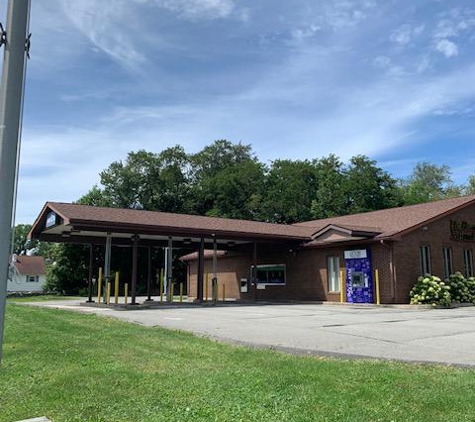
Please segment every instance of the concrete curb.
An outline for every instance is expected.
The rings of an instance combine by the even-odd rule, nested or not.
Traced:
[[[51,422],[50,419],[47,418],[43,416],[43,417],[34,418],[30,419],[21,420],[16,422]]]

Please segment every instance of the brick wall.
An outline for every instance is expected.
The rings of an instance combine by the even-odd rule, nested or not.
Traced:
[[[463,273],[464,268],[463,253],[464,249],[474,249],[474,242],[459,241],[451,240],[450,225],[450,220],[460,221],[467,221],[468,223],[475,224],[475,207],[471,206],[463,210],[454,213],[440,220],[425,226],[427,230],[421,228],[404,236],[401,241],[395,244],[395,259],[397,270],[396,275],[397,283],[396,300],[400,303],[407,303],[409,299],[409,292],[414,285],[421,274],[420,255],[420,246],[430,246],[432,274],[436,275],[443,278],[443,247],[452,247],[453,263],[454,271],[459,271]]]
[[[466,242],[451,240],[450,227],[450,220],[475,224],[475,205],[437,221],[404,236],[399,241],[376,243],[354,247],[360,249],[367,247],[371,248],[373,269],[379,269],[381,303],[409,303],[409,292],[421,274],[420,261],[420,246],[430,246],[431,250],[432,274],[443,277],[443,247],[452,247],[454,270],[463,272],[464,267],[463,256],[464,249],[474,249],[474,242]],[[328,256],[339,256],[341,269],[345,270],[344,251],[353,248],[337,246],[321,249],[302,249],[292,253],[287,250],[273,251],[271,247],[267,246],[258,251],[258,264],[286,264],[286,286],[266,286],[266,290],[257,290],[257,299],[292,300],[317,300],[340,301],[340,294],[328,292],[327,261]],[[227,297],[246,299],[254,299],[254,289],[251,284],[249,294],[240,294],[240,278],[251,278],[252,251],[231,254],[227,258],[218,258],[218,278],[220,285],[226,284]],[[190,296],[196,296],[196,262],[190,262]],[[212,260],[205,260],[205,269],[211,273]]]
[[[327,263],[327,257],[336,256],[340,258],[340,269],[346,274],[344,252],[349,247],[335,247],[323,249],[302,249],[295,252],[265,250],[258,254],[258,265],[275,264],[286,264],[286,285],[267,285],[264,290],[257,289],[257,299],[262,300],[289,300],[340,301],[340,292],[328,292]],[[223,282],[226,286],[226,297],[251,300],[255,297],[254,285],[249,284],[250,288],[248,294],[240,292],[240,281],[242,277],[251,280],[251,268],[253,260],[251,251],[240,253],[231,253],[226,257],[218,257],[218,283],[221,296]],[[384,303],[394,303],[394,290],[388,258],[390,254],[389,247],[378,245],[372,245],[373,261],[374,268],[378,268],[380,272],[381,288],[381,298]],[[189,291],[190,296],[197,297],[197,262],[190,262]],[[205,272],[209,272],[208,290],[210,298],[211,296],[212,260],[206,259],[205,264]],[[363,249],[366,246],[358,246]]]

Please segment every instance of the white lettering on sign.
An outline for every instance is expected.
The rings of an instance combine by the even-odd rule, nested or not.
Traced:
[[[366,249],[362,249],[364,250],[349,250],[344,252],[344,255],[345,259],[363,259],[367,258],[367,253]]]

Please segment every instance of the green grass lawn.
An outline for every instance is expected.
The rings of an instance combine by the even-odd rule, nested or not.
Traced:
[[[439,366],[428,366],[372,361],[343,360],[291,356],[280,353],[227,345],[180,332],[144,327],[98,316],[24,306],[9,302],[7,309],[6,343],[3,367],[0,371],[0,422],[7,422],[45,415],[55,422],[64,421],[263,421],[267,422],[298,421],[349,421],[353,422],[392,421],[475,421],[475,371]]]

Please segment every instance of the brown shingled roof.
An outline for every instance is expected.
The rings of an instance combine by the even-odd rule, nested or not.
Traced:
[[[298,227],[314,229],[315,234],[330,225],[339,226],[345,228],[357,228],[361,230],[365,229],[369,232],[374,231],[380,233],[374,238],[385,238],[402,234],[416,228],[433,220],[440,218],[461,208],[475,203],[475,195],[454,198],[409,206],[387,209],[364,213],[324,219],[304,222],[295,224]]]
[[[475,204],[475,195],[427,203],[339,217],[304,222],[291,225],[274,224],[253,221],[147,211],[129,209],[107,208],[65,203],[48,202],[36,221],[30,234],[37,238],[44,229],[43,223],[50,209],[64,219],[64,225],[91,228],[98,231],[113,230],[119,228],[126,233],[153,234],[210,236],[214,234],[219,238],[225,238],[254,240],[265,239],[276,241],[282,240],[287,241],[311,242],[315,234],[331,225],[362,234],[367,234],[376,239],[388,238],[402,235],[423,225],[470,205]],[[310,243],[318,242],[317,238]]]
[[[158,232],[162,230],[186,233],[226,235],[232,236],[257,237],[287,240],[306,240],[310,237],[308,228],[289,225],[273,224],[253,221],[170,213],[127,209],[98,207],[75,204],[47,202],[43,211],[50,209],[62,217],[65,224],[75,225],[114,226],[131,227]],[[39,218],[35,224],[39,223]]]
[[[23,275],[45,275],[45,269],[44,258],[39,256],[26,256],[22,255],[16,257],[15,266],[19,273]]]

